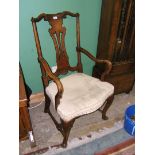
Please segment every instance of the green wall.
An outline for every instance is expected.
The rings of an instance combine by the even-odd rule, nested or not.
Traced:
[[[102,0],[36,0],[19,0],[19,28],[20,26],[19,33],[19,52],[20,62],[22,67],[26,82],[30,87],[34,93],[42,91],[43,87],[42,87],[40,67],[37,60],[37,55],[32,28],[31,17],[37,17],[41,13],[55,13],[63,11],[67,11],[76,12],[80,13],[80,18],[81,40],[81,46],[92,52],[91,53],[95,56],[96,54],[97,45],[99,28],[101,5]],[[55,52],[52,40],[50,37],[48,32],[49,24],[44,22],[38,23],[38,29],[43,52],[45,57],[50,65],[53,66],[55,63]],[[76,48],[75,31],[75,20],[69,17],[64,23],[67,29],[66,38],[66,49],[69,56],[69,60],[72,65],[76,64],[77,60],[75,46]],[[84,69],[84,73],[91,75],[92,73],[92,68],[95,63],[86,57],[87,56],[82,55],[82,61]]]

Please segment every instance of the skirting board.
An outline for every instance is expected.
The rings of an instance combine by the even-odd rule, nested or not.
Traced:
[[[30,97],[30,103],[29,101],[30,106],[37,103],[41,102],[44,98],[44,93],[42,92],[34,94],[33,93]]]

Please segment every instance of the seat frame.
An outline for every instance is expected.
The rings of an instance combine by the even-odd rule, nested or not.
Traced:
[[[74,123],[75,119],[79,118],[80,116],[77,117],[67,122],[60,118],[61,122],[60,123],[56,121],[56,120],[50,111],[50,105],[51,101],[49,97],[46,93],[45,89],[49,84],[50,81],[52,81],[56,84],[58,91],[55,97],[55,108],[56,112],[58,107],[60,103],[60,99],[62,98],[64,89],[62,84],[58,76],[62,74],[67,74],[69,70],[70,71],[76,71],[82,73],[83,73],[83,69],[81,59],[81,53],[85,54],[87,56],[92,60],[97,63],[103,64],[105,68],[105,70],[102,74],[102,78],[100,79],[104,79],[110,72],[112,68],[112,63],[108,60],[101,60],[96,58],[89,52],[85,49],[80,46],[80,27],[79,16],[81,16],[77,13],[73,13],[68,11],[65,11],[60,13],[54,14],[47,14],[43,13],[38,16],[37,18],[33,18],[31,19],[33,28],[34,35],[37,51],[38,57],[38,61],[39,61],[42,74],[42,80],[44,89],[45,103],[44,112],[49,114],[55,124],[57,129],[61,132],[64,138],[62,143],[57,145],[58,146],[66,147],[70,131]],[[56,57],[57,69],[55,73],[53,72],[52,71],[49,65],[45,59],[43,57],[37,28],[37,24],[36,23],[42,21],[40,20],[44,19],[44,21],[48,21],[51,27],[49,30],[50,36],[52,37],[56,51]],[[76,19],[76,37],[77,45],[76,49],[77,53],[77,65],[73,67],[70,66],[65,46],[65,37],[66,29],[63,25],[63,19],[67,17],[68,16],[75,17]],[[108,117],[106,115],[107,110],[108,110],[112,103],[114,97],[114,93],[103,103],[104,107],[103,110],[97,109],[102,112],[102,118],[107,121]]]

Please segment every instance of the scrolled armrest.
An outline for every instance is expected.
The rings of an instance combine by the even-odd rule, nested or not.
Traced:
[[[43,67],[48,77],[55,82],[57,87],[58,91],[55,97],[55,108],[57,111],[57,108],[60,103],[60,99],[62,96],[64,89],[62,84],[59,78],[54,75],[51,70],[48,64],[44,58],[40,58],[38,59],[40,63]]]
[[[102,78],[104,81],[105,76],[109,74],[112,68],[112,64],[111,61],[107,60],[101,60],[94,57],[90,52],[85,49],[81,47],[80,47],[76,49],[78,50],[77,51],[84,53],[85,55],[89,57],[89,58],[97,63],[101,63],[105,64],[105,70],[102,74]]]

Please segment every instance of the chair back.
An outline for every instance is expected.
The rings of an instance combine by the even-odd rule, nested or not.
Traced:
[[[43,19],[48,22],[51,27],[50,27],[48,31],[53,41],[56,53],[56,57],[57,69],[55,73],[53,73],[57,76],[61,75],[59,74],[65,74],[69,72],[67,71],[75,71],[82,72],[81,54],[80,53],[78,50],[80,46],[80,30],[79,15],[80,14],[76,13],[75,14],[68,11],[65,11],[60,13],[54,14],[46,14],[44,13],[40,14],[37,18],[33,18],[33,16],[31,20],[32,22],[34,35],[37,49],[38,57],[39,58],[43,58],[39,37],[37,29],[37,25],[36,23],[41,21]],[[63,24],[63,20],[68,16],[70,16],[76,18],[76,30],[77,54],[77,65],[72,67],[69,63],[69,60],[66,49],[65,44],[66,27]],[[42,74],[44,74],[43,67],[42,69]]]

